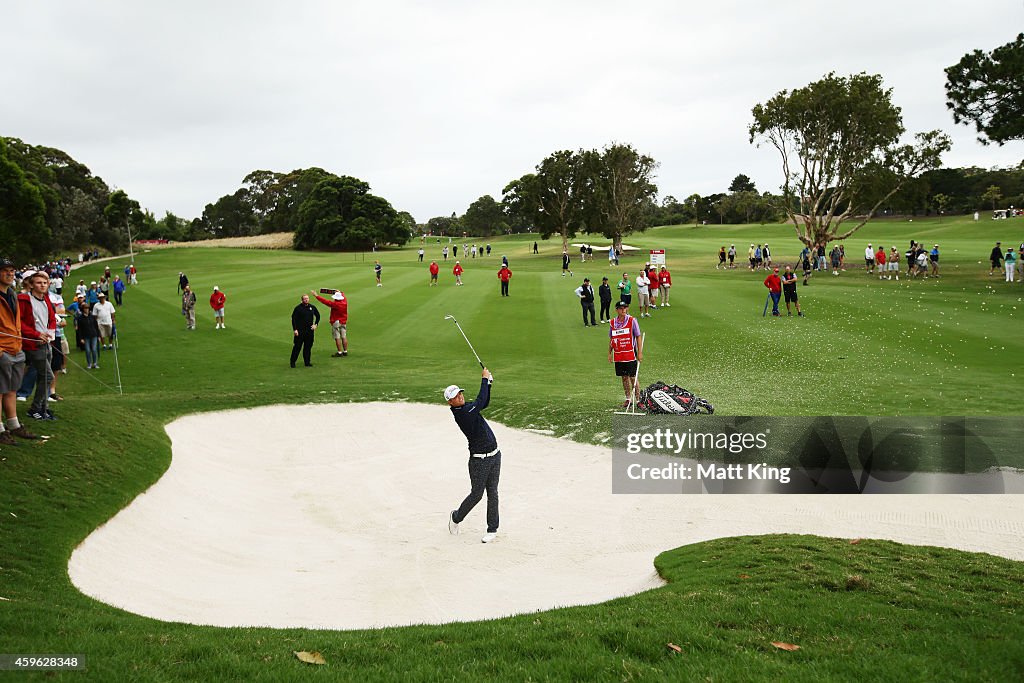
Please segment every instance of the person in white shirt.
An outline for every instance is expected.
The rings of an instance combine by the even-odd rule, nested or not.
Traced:
[[[59,275],[55,275],[51,280],[49,290],[51,293],[62,294],[63,283],[63,279]]]
[[[115,308],[106,298],[105,294],[101,292],[99,295],[99,302],[92,307],[92,313],[97,318],[97,322],[100,330],[100,343],[103,349],[113,348],[113,341],[112,337],[113,327],[115,323]]]
[[[650,317],[649,307],[650,303],[649,294],[649,289],[650,281],[645,271],[641,270],[635,281],[637,286],[637,290],[640,310],[640,317]]]
[[[865,256],[866,272],[873,275],[875,263],[875,259],[874,257],[875,253],[871,244],[868,244],[865,250]]]
[[[88,288],[84,282],[84,280],[80,280],[79,284],[76,287],[76,300],[80,296],[85,297]]]

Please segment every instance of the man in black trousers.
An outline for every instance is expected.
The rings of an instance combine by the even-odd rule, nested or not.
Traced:
[[[468,466],[471,483],[471,491],[457,510],[451,511],[448,524],[450,533],[454,535],[459,533],[459,525],[487,492],[487,532],[481,539],[484,544],[495,540],[499,524],[498,487],[501,464],[501,453],[497,445],[495,436],[481,413],[489,404],[491,384],[494,380],[489,370],[483,368],[480,392],[472,403],[466,403],[463,389],[456,385],[450,385],[444,391],[444,397],[450,406],[455,421],[466,437],[470,456]]]
[[[610,310],[612,299],[612,295],[608,279],[607,277],[602,277],[602,283],[599,287],[599,297],[601,305],[600,312],[600,321],[602,324],[610,322],[611,318]]]
[[[589,279],[584,277],[583,284],[574,291],[579,296],[582,308],[583,321],[585,327],[592,326],[596,326],[594,303],[594,291]],[[588,321],[588,312],[589,314],[589,324]]]
[[[309,296],[304,294],[301,299],[301,303],[295,307],[291,316],[294,338],[290,361],[290,366],[294,368],[301,347],[305,366],[311,367],[311,350],[314,339],[314,332],[320,320],[320,315],[318,309],[310,304]]]

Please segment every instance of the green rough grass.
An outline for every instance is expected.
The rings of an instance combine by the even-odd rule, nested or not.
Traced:
[[[451,287],[450,260],[434,290],[415,254],[418,244],[382,254],[385,288],[374,288],[371,255],[176,249],[139,255],[140,286],[131,289],[118,315],[124,397],[97,382],[116,383],[111,354],[104,354],[96,374],[72,368],[59,387],[69,399],[55,407],[63,420],[46,426],[52,441],[0,450],[0,597],[0,652],[87,653],[91,671],[64,675],[92,680],[303,680],[315,676],[337,679],[488,680],[765,680],[1018,680],[1024,675],[1021,564],[987,556],[877,542],[859,543],[799,537],[725,539],[666,552],[656,562],[669,587],[604,604],[471,624],[350,632],[190,627],[133,616],[80,595],[67,581],[66,560],[81,540],[162,475],[170,461],[170,444],[161,426],[186,413],[278,403],[403,399],[437,403],[443,385],[474,382],[479,369],[445,313],[455,314],[497,377],[490,417],[513,426],[543,428],[584,441],[601,441],[620,390],[605,360],[606,333],[582,327],[572,291],[583,274],[595,280],[637,270],[642,258],[632,256],[614,273],[602,257],[561,279],[557,244],[543,243],[540,257],[528,255],[533,239],[503,238],[490,259],[464,260],[466,287]],[[823,276],[799,290],[808,319],[762,319],[763,275],[714,270],[718,246],[768,240],[778,256],[795,257],[799,247],[786,226],[660,228],[626,240],[644,248],[667,248],[675,282],[672,308],[644,321],[648,344],[643,380],[675,381],[711,399],[721,414],[1020,416],[1023,405],[1014,372],[1022,349],[1019,309],[1024,288],[987,277],[987,255],[995,239],[1013,243],[1017,223],[950,221],[872,224],[848,243],[852,269],[839,278]],[[289,313],[303,291],[340,285],[351,299],[350,358],[328,359],[333,346],[325,329],[318,334],[313,369],[288,369]],[[911,236],[943,245],[943,278],[879,283],[854,269],[865,242],[905,245]],[[200,294],[200,330],[185,332],[175,288],[178,270],[186,270]],[[214,332],[205,299],[215,283],[228,293],[227,330]],[[494,273],[504,252],[514,272],[510,299],[500,299]],[[289,653],[296,649],[320,650],[330,662],[323,670],[300,665]],[[799,652],[777,651],[771,640],[798,643]],[[100,272],[98,264],[79,271],[87,281]],[[46,674],[0,674],[28,681]],[[667,641],[684,648],[673,656]]]

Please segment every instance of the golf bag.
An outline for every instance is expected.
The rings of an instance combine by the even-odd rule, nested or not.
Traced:
[[[641,390],[637,407],[651,414],[666,414],[689,415],[702,413],[712,415],[715,409],[707,400],[698,397],[677,385],[668,385],[663,382],[658,381]]]

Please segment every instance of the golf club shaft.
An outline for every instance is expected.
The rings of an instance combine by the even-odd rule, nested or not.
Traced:
[[[453,316],[448,316],[454,322],[476,358],[482,370],[485,366],[476,351],[458,322]]]
[[[638,355],[637,368],[637,373],[634,379],[633,395],[631,398],[631,402],[634,414],[636,412],[637,404],[639,400],[639,373],[641,362]],[[641,336],[639,347],[640,355],[643,351],[646,333],[644,332]]]

